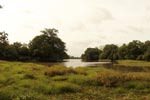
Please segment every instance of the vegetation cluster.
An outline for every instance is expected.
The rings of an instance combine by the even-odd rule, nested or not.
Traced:
[[[16,42],[12,44],[9,44],[8,38],[8,34],[4,32],[0,32],[0,59],[3,60],[20,61],[60,61],[64,59],[64,58],[68,58],[65,47],[65,43],[57,36],[58,30],[54,29],[46,29],[42,31],[41,30],[42,34],[38,36],[37,36],[31,40],[29,44],[21,44],[20,42]]]
[[[124,61],[118,61],[118,64],[114,64],[115,67],[110,66],[106,66],[90,67],[86,67],[68,68],[62,65],[54,65],[50,67],[41,64],[29,63],[18,62],[0,61],[0,73],[1,71],[0,78],[0,100],[149,100],[150,96],[150,82],[149,84],[150,78],[150,63],[142,61],[122,60]],[[138,68],[142,70],[134,70]]]
[[[105,45],[103,49],[93,48],[87,48],[84,53],[85,54],[82,54],[81,58],[85,61],[98,61],[100,59],[109,59],[113,61],[116,60],[128,60],[126,59],[133,60],[139,60],[150,61],[150,41],[140,42],[142,41],[136,40],[132,40],[134,41],[127,43],[129,44],[123,44],[122,46],[118,46],[114,44],[109,44]]]

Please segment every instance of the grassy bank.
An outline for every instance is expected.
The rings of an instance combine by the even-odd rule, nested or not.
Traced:
[[[143,61],[131,60],[119,60],[117,61],[119,65],[129,66],[134,67],[132,66],[141,67],[150,67],[150,62]]]
[[[74,68],[66,68],[65,66],[59,65],[54,66],[50,67],[40,64],[30,63],[14,62],[0,61],[0,100],[150,100],[150,70],[142,70],[136,71],[135,69],[137,68],[145,69],[150,67],[150,62],[132,61],[127,61],[118,61],[118,63],[113,66],[109,66],[89,67],[81,67],[73,69]],[[131,68],[136,68],[134,69],[129,69]]]

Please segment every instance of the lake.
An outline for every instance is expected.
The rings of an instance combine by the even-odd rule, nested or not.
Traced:
[[[64,65],[68,67],[75,67],[73,68],[77,67],[81,67],[92,66],[97,66],[105,64],[110,64],[110,62],[82,62],[82,60],[80,59],[65,59],[64,61],[66,62],[63,62],[63,66]]]

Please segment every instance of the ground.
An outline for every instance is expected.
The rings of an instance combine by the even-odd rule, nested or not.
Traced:
[[[67,68],[62,65],[55,65],[50,67],[39,63],[30,63],[18,62],[0,61],[0,100],[150,100],[150,62],[139,61],[127,60],[119,60],[116,64],[112,65],[107,65],[103,66],[103,65],[96,67],[87,67],[71,68]]]

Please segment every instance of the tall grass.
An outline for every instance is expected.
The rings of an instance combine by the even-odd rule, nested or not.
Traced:
[[[72,68],[68,68],[64,66],[58,65],[50,67],[38,64],[32,63],[10,62],[4,61],[0,61],[0,100],[149,100],[150,96],[149,94],[150,92],[150,70],[145,71],[143,70],[135,71],[125,70],[132,67],[136,68],[137,67],[141,68],[145,68],[144,66],[149,67],[150,65],[148,62],[128,61],[119,61],[119,63],[114,65],[113,67],[120,66],[118,68],[124,67],[124,69],[120,70],[118,70],[114,68],[107,68],[102,66],[94,67],[84,67]],[[139,67],[144,64],[143,67]]]

